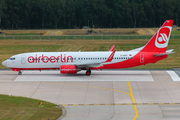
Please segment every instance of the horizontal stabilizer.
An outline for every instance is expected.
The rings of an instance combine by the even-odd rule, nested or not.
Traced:
[[[170,49],[172,50],[167,50],[166,53],[164,53],[154,54],[154,56],[163,56],[175,53],[176,52],[171,52],[175,49]]]

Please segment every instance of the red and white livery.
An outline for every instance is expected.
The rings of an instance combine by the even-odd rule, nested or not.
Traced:
[[[167,48],[174,20],[167,20],[157,32],[149,41],[145,46],[133,50],[127,51],[116,51],[114,50],[115,46],[114,44],[111,49],[109,51],[85,52],[42,52],[26,53],[15,55],[6,60],[2,63],[5,66],[10,68],[14,71],[18,71],[20,76],[22,70],[54,70],[59,69],[61,74],[75,74],[80,71],[82,70],[86,70],[86,75],[90,75],[91,74],[91,70],[98,69],[117,69],[133,67],[143,65],[150,63],[155,63],[160,60],[167,58],[169,54],[173,53],[173,49],[167,51]]]

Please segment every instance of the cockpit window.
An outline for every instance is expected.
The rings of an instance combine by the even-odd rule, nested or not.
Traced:
[[[9,60],[15,60],[15,58],[9,58]]]

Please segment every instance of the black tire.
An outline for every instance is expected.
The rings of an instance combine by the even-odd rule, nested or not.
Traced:
[[[18,75],[22,75],[22,72],[20,71],[19,70]]]
[[[87,70],[86,73],[87,76],[90,76],[91,74],[91,70]]]

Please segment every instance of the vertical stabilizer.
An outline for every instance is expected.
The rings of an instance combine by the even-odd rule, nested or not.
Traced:
[[[145,46],[141,51],[142,52],[166,52],[166,51],[168,44],[172,28],[174,20],[167,20],[156,33]]]

